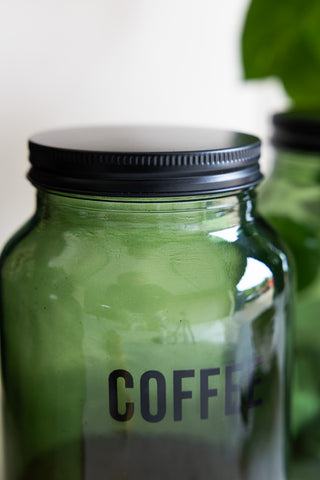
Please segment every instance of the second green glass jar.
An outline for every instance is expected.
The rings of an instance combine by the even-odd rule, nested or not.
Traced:
[[[290,368],[290,281],[286,256],[278,240],[255,210],[255,186],[261,179],[258,163],[260,141],[248,135],[195,129],[119,128],[100,128],[43,133],[32,138],[30,144],[31,170],[28,177],[38,189],[37,212],[7,245],[2,256],[1,329],[6,461],[6,480],[129,480],[155,479],[284,480],[288,372]]]
[[[296,311],[294,351],[294,372],[292,410],[291,469],[290,480],[305,478],[315,480],[319,478],[320,470],[320,383],[318,370],[320,362],[320,344],[319,323],[320,301],[320,113],[312,112],[292,111],[275,115],[273,142],[276,148],[275,168],[270,178],[261,188],[260,209],[273,226],[281,235],[290,249],[295,264],[297,293],[296,298]]]

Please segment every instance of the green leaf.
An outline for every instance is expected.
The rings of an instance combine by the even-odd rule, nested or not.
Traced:
[[[275,76],[281,80],[288,94],[292,99],[297,107],[320,107],[320,0],[252,0],[245,23],[242,39],[242,55],[245,75],[245,79],[258,79]]]

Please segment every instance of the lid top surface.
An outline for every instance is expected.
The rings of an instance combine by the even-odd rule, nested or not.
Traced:
[[[237,149],[258,142],[257,138],[250,135],[220,130],[187,127],[143,126],[98,126],[96,127],[84,127],[42,132],[31,137],[30,142],[30,149],[34,145],[55,149],[92,152],[135,153],[151,153],[211,151]]]

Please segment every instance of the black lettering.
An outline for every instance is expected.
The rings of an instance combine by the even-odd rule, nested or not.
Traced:
[[[255,399],[255,394],[254,390],[256,385],[260,384],[262,380],[261,376],[256,376],[256,372],[255,369],[262,363],[262,359],[261,358],[257,358],[254,362],[254,370],[251,374],[251,377],[249,382],[248,391],[248,408],[254,408],[262,404],[262,400],[261,398]]]
[[[124,380],[125,388],[133,388],[133,377],[129,372],[125,370],[120,369],[118,370],[114,370],[109,376],[109,408],[111,416],[116,420],[122,422],[130,420],[132,418],[134,410],[134,406],[133,402],[129,402],[125,403],[125,413],[119,413],[118,398],[118,379],[123,378]]]
[[[182,378],[194,377],[195,370],[177,370],[173,372],[174,379],[173,377],[174,400],[174,421],[178,421],[182,420],[182,399],[192,398],[192,391],[182,391]]]
[[[241,411],[240,396],[240,392],[241,388],[239,384],[232,383],[232,373],[242,370],[242,364],[234,364],[236,365],[226,366],[226,374],[225,397],[225,414],[230,415],[238,413]],[[235,393],[239,393],[237,396],[239,401],[234,402],[233,398]]]
[[[166,411],[166,386],[165,377],[158,371],[151,370],[146,372],[141,376],[140,383],[141,410],[141,414],[144,419],[149,422],[155,423],[160,421],[164,418]],[[157,413],[153,415],[150,411],[150,391],[149,389],[150,379],[155,379],[157,383]]]
[[[209,397],[217,397],[217,388],[209,389],[208,380],[209,376],[220,375],[220,368],[213,368],[209,369],[200,369],[200,385],[201,407],[201,419],[207,419],[208,417],[209,401]]]

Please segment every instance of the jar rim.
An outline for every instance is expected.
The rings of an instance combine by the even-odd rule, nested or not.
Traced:
[[[280,149],[283,148],[314,152],[320,152],[320,110],[291,110],[273,115],[272,120],[274,131],[272,138],[273,145]]]

